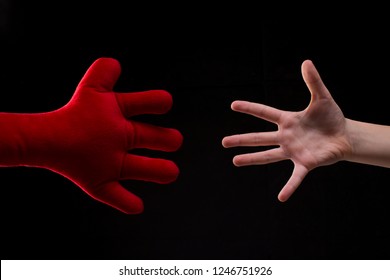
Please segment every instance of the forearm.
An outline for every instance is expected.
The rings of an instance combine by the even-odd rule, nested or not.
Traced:
[[[347,132],[351,145],[351,153],[347,154],[345,160],[360,163],[385,167],[390,168],[390,126],[381,125],[377,124],[362,122],[347,119]]]

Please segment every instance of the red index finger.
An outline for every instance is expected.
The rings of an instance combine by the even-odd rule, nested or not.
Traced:
[[[136,115],[147,114],[163,114],[167,112],[171,109],[172,105],[172,97],[167,91],[161,90],[151,90],[147,91],[128,93],[117,93],[116,95],[118,103],[125,117],[131,117]]]

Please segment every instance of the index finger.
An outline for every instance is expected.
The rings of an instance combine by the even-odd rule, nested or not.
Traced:
[[[241,101],[237,100],[239,101],[234,101],[231,105],[232,110],[239,112],[244,113],[263,119],[274,123],[278,123],[279,122],[282,111],[278,109],[265,105],[257,103],[245,101]]]
[[[163,114],[168,112],[171,108],[173,103],[171,94],[164,90],[150,90],[146,91],[127,93],[116,93],[115,95],[123,114],[127,117],[131,117],[136,115],[147,114]]]

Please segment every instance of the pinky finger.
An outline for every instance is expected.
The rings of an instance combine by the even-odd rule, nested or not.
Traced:
[[[286,184],[280,192],[278,196],[279,201],[283,202],[287,201],[296,190],[302,182],[304,178],[305,178],[309,171],[307,168],[301,165],[295,165],[294,168],[293,172],[290,178]]]
[[[143,212],[144,208],[142,199],[137,196],[126,189],[118,182],[109,182],[99,186],[93,191],[87,193],[95,199],[112,207],[118,210],[127,214],[139,214]]]

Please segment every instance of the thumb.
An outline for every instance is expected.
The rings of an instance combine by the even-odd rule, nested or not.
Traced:
[[[88,69],[79,83],[78,87],[89,87],[94,89],[100,92],[105,92],[112,91],[115,84],[119,77],[121,70],[120,65],[118,61],[112,58],[107,58],[103,57],[96,60],[93,63]]]
[[[324,84],[319,74],[312,61],[310,60],[306,60],[302,63],[301,70],[304,81],[310,92],[312,96],[312,101],[314,101],[318,99],[327,98],[331,98],[331,96],[328,90]]]

